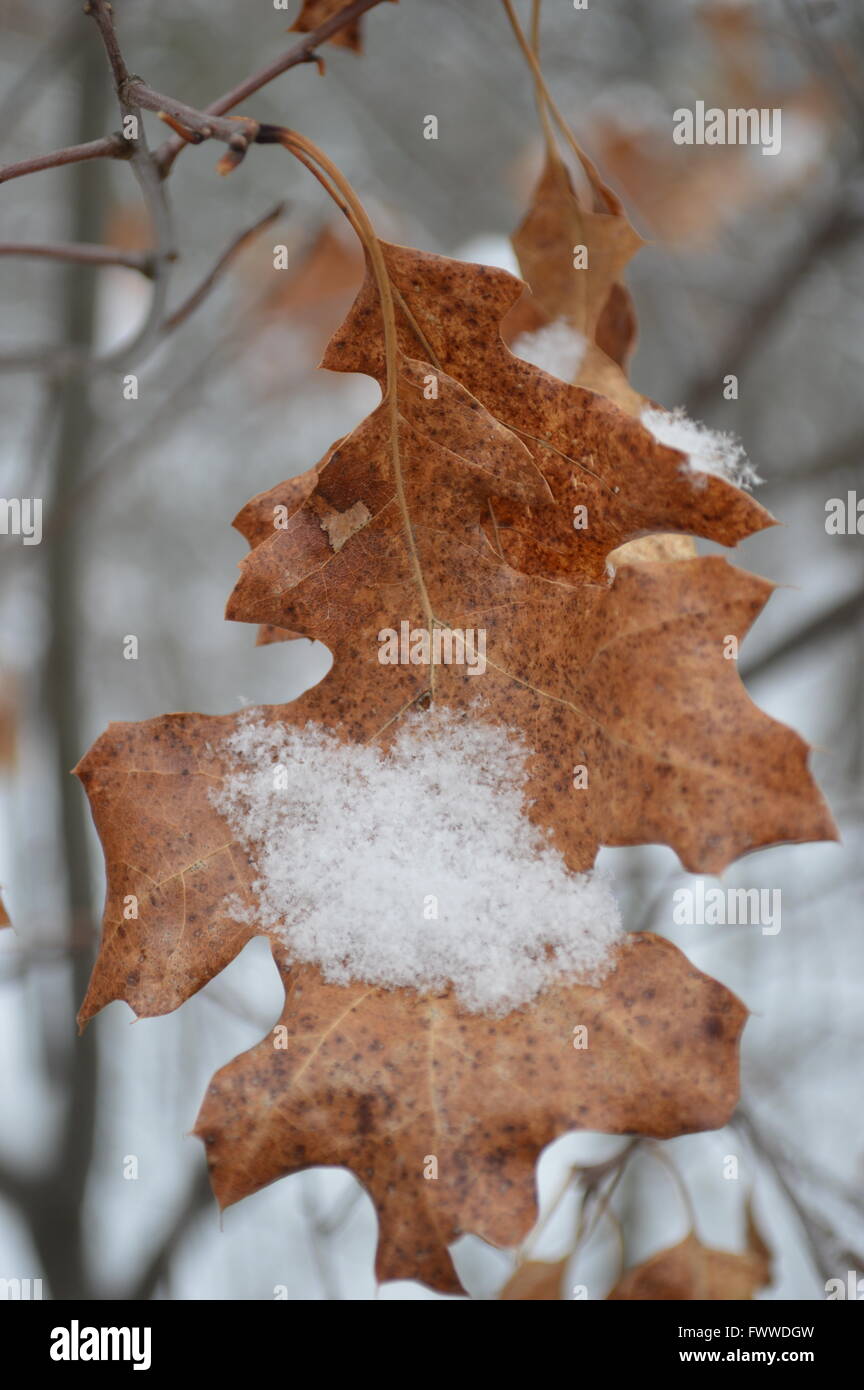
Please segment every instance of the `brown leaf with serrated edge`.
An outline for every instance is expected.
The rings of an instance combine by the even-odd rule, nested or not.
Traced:
[[[569,1261],[569,1257],[554,1262],[536,1261],[526,1261],[518,1266],[502,1288],[498,1296],[499,1301],[560,1301],[562,1297],[561,1286]]]
[[[755,1223],[751,1207],[747,1206],[747,1249],[743,1254],[707,1248],[692,1232],[676,1246],[659,1252],[648,1260],[628,1270],[608,1296],[612,1301],[635,1300],[704,1300],[741,1301],[754,1299],[756,1293],[771,1282],[772,1256]]]
[[[623,566],[610,587],[553,585],[500,564],[486,541],[481,522],[490,484],[467,475],[461,507],[453,455],[405,425],[401,435],[403,469],[414,536],[434,621],[445,629],[486,628],[487,668],[481,684],[458,665],[436,668],[436,700],[469,710],[480,697],[489,718],[521,730],[533,753],[526,791],[533,821],[548,829],[574,870],[591,866],[599,844],[668,843],[692,871],[718,872],[741,853],[771,842],[830,837],[834,827],[807,771],[807,746],[796,734],[757,711],[723,649],[726,636],[746,632],[773,588],[711,556],[674,565]],[[348,738],[366,741],[430,688],[425,666],[387,667],[382,679],[378,633],[406,621],[414,629],[425,625],[422,596],[416,589],[389,466],[386,422],[382,406],[331,455],[312,498],[276,533],[244,559],[227,616],[282,627],[321,641],[333,651],[334,667],[322,683],[290,708],[300,715],[343,725]],[[345,512],[360,499],[374,520],[336,553],[320,523],[320,512]],[[578,762],[591,768],[589,786],[574,796],[569,769]]]
[[[676,947],[657,937],[634,934],[618,949],[616,968],[601,988],[563,986],[543,994],[530,1006],[497,1021],[460,1011],[449,993],[423,999],[411,991],[327,985],[311,967],[292,969],[277,955],[287,994],[278,1037],[270,1036],[217,1072],[202,1105],[194,1131],[205,1143],[213,1188],[223,1209],[286,1174],[319,1164],[349,1167],[371,1194],[379,1215],[378,1279],[416,1278],[441,1291],[461,1291],[446,1247],[467,1230],[498,1246],[511,1246],[524,1238],[536,1218],[534,1166],[540,1152],[556,1136],[574,1128],[665,1137],[725,1124],[737,1100],[737,1043],[747,1012],[736,996],[692,967]],[[570,1046],[574,1018],[587,1026],[590,1046],[582,1051]],[[424,1178],[424,1164],[436,1157],[438,1178]]]
[[[291,26],[293,32],[308,33],[313,31],[332,17],[347,7],[347,0],[303,0],[300,14]],[[338,30],[325,41],[341,46],[347,47],[358,53],[362,52],[362,28],[360,19],[355,19]]]
[[[533,196],[531,209],[512,240],[523,275],[530,287],[505,318],[501,330],[511,346],[522,332],[533,332],[561,318],[586,339],[585,351],[574,381],[607,397],[623,410],[638,417],[647,401],[627,380],[626,364],[637,334],[635,313],[629,293],[617,278],[632,255],[644,244],[625,216],[621,203],[602,181],[589,161],[586,166],[596,204],[602,211],[591,213],[585,210],[566,167],[560,160],[549,157]],[[623,543],[608,555],[612,565],[643,559],[676,559],[694,557],[697,548],[690,537],[654,536]],[[571,259],[574,248],[581,243],[588,247],[588,265],[575,270]]]
[[[601,180],[590,161],[585,161],[596,211],[585,206],[563,161],[549,152],[527,214],[512,239],[521,271],[530,288],[504,319],[503,334],[510,345],[523,333],[532,332],[560,320],[585,339],[585,350],[574,379],[577,384],[603,394],[629,413],[638,415],[645,401],[629,384],[625,368],[635,340],[636,320],[631,298],[619,278],[626,264],[644,243],[627,218],[618,199]],[[573,265],[576,248],[585,248],[587,265]]]
[[[689,472],[684,454],[661,445],[641,423],[598,394],[566,383],[513,356],[500,337],[500,321],[525,287],[509,273],[384,243],[382,247],[397,294],[399,340],[403,352],[456,379],[502,424],[519,436],[551,490],[556,506],[543,508],[511,498],[497,502],[484,527],[492,545],[512,567],[555,580],[606,583],[606,556],[626,541],[651,532],[684,532],[731,545],[774,522],[767,511],[745,493],[717,476]],[[333,338],[321,364],[335,370],[368,373],[383,382],[385,374],[380,312],[374,281],[368,276],[348,317]],[[587,507],[589,529],[574,531],[574,506]]]
[[[622,271],[643,242],[622,212],[595,212],[584,207],[574,188],[570,173],[561,160],[548,157],[527,215],[512,238],[522,273],[547,320],[563,318],[590,342],[596,342],[598,322]],[[585,268],[574,268],[574,252],[583,246],[588,254]]]
[[[533,196],[531,209],[512,240],[523,276],[530,286],[504,318],[501,331],[508,345],[514,345],[523,333],[533,333],[561,319],[585,339],[585,350],[574,379],[576,383],[603,395],[637,418],[648,401],[629,384],[625,368],[636,338],[636,318],[631,296],[616,276],[643,242],[630,224],[616,195],[603,183],[592,163],[583,157],[597,211],[589,213],[584,208],[568,171],[559,158],[548,155],[544,170]],[[693,539],[668,534],[630,541],[610,552],[609,561],[613,566],[634,561],[689,558],[697,554]],[[572,267],[572,253],[578,243],[588,246],[588,265],[582,269]]]
[[[611,404],[516,361],[498,337],[498,320],[520,283],[484,269],[388,246],[401,322],[397,372],[383,403],[308,476],[285,490],[285,527],[263,527],[272,494],[253,503],[246,521],[255,543],[229,604],[229,616],[319,638],[334,654],[328,677],[291,704],[257,710],[259,719],[303,727],[310,719],[348,741],[390,741],[404,712],[427,698],[470,721],[479,715],[522,734],[530,747],[525,801],[574,869],[590,866],[599,843],[670,842],[688,866],[709,872],[757,845],[831,833],[831,821],[808,775],[804,741],[756,710],[722,652],[724,638],[746,632],[772,587],[715,559],[626,566],[610,581],[602,557],[619,539],[672,525],[729,540],[765,525],[767,514],[725,482],[684,475],[681,459]],[[292,1071],[266,1042],[267,1071],[258,1048],[219,1073],[200,1121],[223,1203],[310,1162],[348,1163],[371,1188],[381,1211],[383,1277],[421,1277],[441,1288],[456,1287],[445,1244],[463,1229],[508,1243],[530,1226],[534,1211],[532,1166],[542,1144],[574,1125],[666,1135],[723,1124],[735,1100],[741,1004],[664,942],[642,937],[619,948],[616,969],[601,989],[560,987],[496,1023],[460,1013],[450,997],[323,984],[315,972],[299,965],[289,979]],[[110,869],[105,932],[80,1021],[119,997],[143,1015],[173,1009],[233,959],[253,933],[255,867],[211,799],[230,766],[226,742],[243,716],[176,715],[110,728],[79,764]],[[405,621],[409,627],[485,628],[488,665],[480,685],[465,666],[381,665],[378,634]],[[435,1123],[454,1170],[435,1197],[403,1148],[424,1093],[410,1088],[437,1070],[428,1056],[436,1020],[442,1049],[467,1031],[469,1046],[434,1095]],[[553,439],[598,453],[593,503],[601,519],[592,542],[562,536],[554,582],[545,577],[544,538],[565,511]],[[332,365],[383,375],[378,305],[364,290],[327,353]],[[577,1063],[563,1060],[577,1003],[601,1041]],[[528,574],[502,560],[501,518],[508,507],[519,520]],[[508,1130],[517,1070],[532,1108]],[[590,787],[574,794],[569,770],[577,760],[591,767]],[[567,1065],[571,1074],[549,1095],[538,1083]],[[353,1040],[368,1025],[372,1074]],[[279,1086],[299,1081],[297,1121]],[[404,1145],[386,1119],[402,1104]],[[638,476],[650,464],[654,496],[642,496]],[[490,1079],[505,1061],[508,1085],[497,1092]]]
[[[741,853],[770,843],[831,837],[834,827],[807,771],[807,744],[756,709],[722,650],[727,635],[744,636],[772,588],[716,558],[623,567],[610,585],[550,583],[500,563],[483,529],[490,505],[512,502],[549,514],[548,487],[524,442],[494,420],[462,386],[436,371],[437,398],[426,399],[427,365],[403,359],[399,376],[400,450],[405,502],[425,588],[417,587],[393,471],[386,404],[330,451],[318,472],[288,486],[289,500],[315,480],[315,492],[246,557],[228,615],[322,640],[333,653],[334,666],[321,683],[292,704],[265,710],[265,718],[302,726],[311,718],[361,742],[380,737],[430,689],[427,667],[379,663],[379,631],[425,625],[424,593],[436,622],[448,629],[486,628],[488,663],[481,687],[462,665],[436,667],[436,700],[474,714],[480,696],[485,715],[522,732],[532,752],[526,789],[532,820],[549,831],[572,869],[589,868],[599,844],[669,843],[693,871],[716,872]],[[112,725],[80,765],[110,866],[106,934],[84,1010],[85,1019],[110,998],[123,997],[152,1013],[172,1008],[230,959],[250,933],[228,923],[222,902],[244,876],[245,863],[207,794],[224,770],[219,749],[237,719],[176,715],[138,725]],[[359,502],[370,519],[337,549],[323,520],[355,512]],[[591,767],[590,785],[574,794],[569,771],[576,762]],[[130,924],[124,918],[123,898],[137,895],[141,919]],[[553,392],[581,393],[529,368]],[[259,526],[269,504],[253,503],[248,526]]]
[[[599,316],[595,334],[596,345],[609,359],[624,371],[635,344],[638,326],[632,297],[623,283],[612,284],[606,303]]]
[[[598,844],[669,842],[693,871],[714,872],[748,848],[833,835],[833,824],[808,774],[805,742],[755,708],[721,647],[726,633],[744,634],[772,587],[712,556],[680,563],[624,566],[610,588],[552,586],[501,566],[441,524],[425,536],[437,545],[432,597],[453,627],[468,628],[484,613],[490,665],[482,679],[482,714],[522,730],[533,749],[526,790],[532,821],[548,828],[573,869],[591,865]],[[240,717],[175,714],[137,724],[112,724],[79,765],[105,852],[109,881],[103,942],[80,1018],[85,1021],[112,999],[125,998],[140,1015],[168,1012],[221,970],[253,934],[225,912],[225,897],[246,891],[251,877],[245,854],[209,798],[225,771],[223,747]],[[245,560],[245,602],[250,620],[268,619],[323,641],[334,654],[334,666],[321,683],[289,705],[261,708],[260,717],[301,727],[311,718],[358,742],[381,736],[429,687],[424,666],[380,666],[376,633],[404,619],[419,627],[423,614],[408,588],[411,573],[392,502],[385,502],[379,516],[335,554],[313,513],[296,513],[294,528],[271,537]],[[439,702],[474,716],[477,682],[455,665],[437,670]],[[589,786],[575,794],[568,773],[576,761],[591,768]],[[436,494],[436,475],[419,470],[418,485],[428,498]],[[139,919],[126,921],[123,900],[135,894]]]
[[[252,548],[269,538],[302,504],[314,489],[317,479],[316,469],[310,469],[250,499],[236,516],[232,524],[244,537]],[[295,639],[301,635],[269,624],[261,624],[258,631],[257,645],[263,645]]]

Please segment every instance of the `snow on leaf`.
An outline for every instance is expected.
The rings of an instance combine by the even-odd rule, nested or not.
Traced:
[[[397,298],[400,346],[408,358],[419,359],[460,382],[498,423],[517,435],[550,489],[554,507],[508,498],[496,502],[485,529],[502,556],[515,568],[552,579],[606,583],[606,556],[626,541],[653,532],[672,531],[698,535],[729,546],[774,522],[759,504],[721,477],[686,470],[687,456],[664,446],[637,420],[595,392],[567,384],[512,355],[500,335],[500,321],[525,287],[510,273],[384,243],[383,249]],[[368,275],[356,301],[328,348],[321,364],[336,370],[368,373],[383,382],[385,371],[380,309],[373,279]],[[574,507],[586,507],[587,527],[574,529]]]
[[[496,556],[484,528],[488,509],[527,486],[537,490],[531,513],[539,518],[554,510],[541,493],[542,480],[515,435],[487,425],[489,454],[480,465],[442,444],[442,395],[427,421],[422,396],[407,392],[400,434],[402,483],[410,524],[410,548],[390,462],[386,410],[382,406],[334,449],[318,472],[316,490],[281,529],[250,551],[228,607],[229,617],[284,628],[324,642],[334,654],[333,670],[292,708],[296,715],[341,728],[358,742],[377,737],[434,687],[435,699],[452,709],[472,710],[480,698],[484,716],[520,732],[531,751],[527,789],[531,815],[576,871],[591,867],[599,844],[670,843],[692,871],[718,872],[741,853],[772,842],[830,837],[834,828],[807,771],[807,748],[801,738],[755,709],[723,649],[726,635],[744,636],[773,587],[714,558],[623,567],[611,585],[555,583],[516,571]],[[429,621],[446,631],[484,630],[487,670],[479,680],[463,666],[381,665],[379,634],[385,630],[422,629]],[[361,500],[373,519],[335,555],[318,523],[321,510],[345,512]],[[575,792],[570,770],[580,764],[590,768],[588,787]]]
[[[387,752],[375,744],[346,743],[317,724],[297,729],[248,717],[227,744],[236,762],[212,798],[247,851],[255,872],[253,908],[238,902],[237,917],[282,942],[293,960],[319,965],[327,982],[411,987],[424,993],[452,985],[459,1003],[470,1011],[501,1015],[526,1003],[555,982],[600,983],[612,966],[611,951],[621,938],[620,912],[605,874],[573,874],[523,813],[526,746],[504,727],[476,718],[464,719],[436,704],[429,712],[407,711]]]
[[[741,444],[733,435],[713,430],[688,418],[683,408],[679,407],[673,411],[649,408],[642,410],[641,420],[661,442],[679,450],[686,455],[686,467],[692,473],[703,476],[709,474],[725,478],[739,487],[749,488],[760,481]]]

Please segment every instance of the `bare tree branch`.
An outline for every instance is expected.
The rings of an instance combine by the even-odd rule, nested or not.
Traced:
[[[793,1184],[794,1165],[778,1143],[771,1138],[746,1108],[738,1107],[732,1124],[746,1135],[753,1149],[768,1163],[789,1205],[796,1216],[809,1246],[814,1264],[821,1278],[827,1282],[837,1273],[837,1261],[842,1249],[842,1239],[829,1228],[821,1217],[806,1204]],[[844,1262],[860,1268],[861,1254],[847,1250],[842,1252]]]
[[[802,648],[818,641],[826,640],[842,632],[851,624],[864,618],[864,588],[848,596],[827,612],[820,614],[809,623],[794,632],[752,663],[741,663],[741,677],[746,680],[764,676],[771,668]]]
[[[88,265],[107,266],[120,266],[137,271],[152,278],[154,268],[153,259],[148,253],[128,252],[106,245],[79,243],[48,243],[40,244],[18,243],[0,243],[0,256],[19,256],[43,258]]]
[[[0,184],[43,170],[104,157],[124,159],[130,159],[133,151],[130,144],[119,132],[109,136],[81,144],[65,147],[56,151],[5,166],[0,168]]]
[[[95,21],[107,55],[122,117],[133,116],[137,135],[133,138],[120,137],[128,147],[128,160],[141,190],[152,226],[154,246],[149,253],[153,291],[147,313],[142,323],[130,339],[101,358],[93,358],[89,345],[76,344],[36,349],[27,352],[0,355],[0,370],[45,370],[60,378],[70,373],[87,369],[119,370],[133,363],[151,348],[159,338],[165,313],[171,264],[176,260],[172,219],[165,189],[148,146],[140,109],[129,97],[127,90],[131,81],[117,41],[111,9],[106,0],[89,0],[84,9]]]
[[[198,286],[164,321],[162,327],[163,334],[171,332],[188,319],[208,295],[223,273],[242,250],[263,230],[277,220],[284,210],[285,206],[284,202],[279,202],[268,212],[236,237],[222,253]]]
[[[222,141],[239,155],[244,154],[257,133],[258,122],[248,117],[223,117],[200,111],[172,97],[154,90],[145,83],[135,79],[127,79],[121,90],[125,99],[131,103],[160,115],[170,117],[172,121],[204,140],[213,138]]]
[[[293,67],[310,62],[320,62],[315,52],[318,46],[378,4],[383,0],[354,0],[350,4],[312,31],[279,58],[270,63],[218,98],[207,107],[204,114],[218,116],[231,110],[247,98]],[[165,142],[154,155],[163,177],[168,174],[177,156],[188,142],[181,138],[173,137]]]
[[[130,1301],[146,1301],[151,1299],[169,1270],[174,1256],[199,1216],[215,1204],[206,1167],[202,1165],[196,1171],[190,1187],[181,1202],[164,1238],[153,1253],[126,1297]]]
[[[176,257],[171,219],[162,184],[182,145],[213,138],[224,142],[229,148],[217,167],[225,174],[238,165],[258,133],[258,123],[249,117],[222,119],[222,113],[291,67],[316,59],[315,47],[382,1],[355,0],[304,38],[287,53],[218,99],[204,112],[157,91],[128,70],[116,33],[112,9],[107,0],[87,0],[83,10],[93,18],[102,40],[122,115],[136,117],[138,136],[130,140],[119,134],[0,169],[0,181],[64,163],[107,156],[128,158],[142,191],[154,231],[154,247],[148,254],[154,290],[146,319],[131,340],[101,359],[87,359],[77,347],[41,348],[0,355],[0,371],[45,370],[59,377],[85,368],[117,370],[133,363],[155,344],[163,333],[183,321],[201,301],[232,256],[258,228],[250,228],[237,245],[228,248],[192,301],[166,318],[167,268]],[[143,109],[155,112],[183,134],[167,142],[156,155],[149,150],[140,114]],[[94,260],[85,251],[82,256],[61,258]]]
[[[87,0],[85,10],[95,21],[109,62],[122,115],[133,117],[137,134],[132,141],[131,167],[138,183],[151,221],[154,243],[151,254],[153,259],[153,291],[147,315],[138,330],[129,341],[107,355],[99,365],[111,369],[118,369],[134,361],[154,345],[159,336],[166,305],[170,267],[176,256],[172,218],[165,190],[150,152],[139,107],[125,90],[130,84],[130,77],[117,40],[111,7],[106,0]]]
[[[724,374],[733,370],[739,374],[761,351],[766,338],[776,325],[798,287],[827,253],[836,253],[860,234],[864,223],[859,209],[851,206],[846,187],[840,190],[833,206],[824,214],[815,220],[793,253],[768,278],[764,290],[744,311],[734,329],[717,353],[710,369],[697,373],[685,386],[681,398],[692,418],[698,418],[718,400]]]

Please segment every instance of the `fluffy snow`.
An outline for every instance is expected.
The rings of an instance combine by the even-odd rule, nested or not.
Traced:
[[[680,450],[688,456],[685,468],[687,472],[714,474],[739,487],[749,488],[761,481],[747,457],[742,445],[733,435],[713,430],[703,424],[690,420],[682,406],[670,411],[647,407],[641,413],[641,421],[661,444]]]
[[[583,359],[587,345],[587,339],[563,319],[558,319],[533,331],[521,334],[514,342],[511,349],[514,355],[567,382],[573,382]]]
[[[327,981],[439,992],[451,985],[466,1010],[501,1015],[524,1004],[557,981],[599,984],[611,967],[610,953],[621,936],[620,912],[606,877],[596,871],[575,875],[525,814],[526,746],[511,732],[478,719],[435,710],[406,716],[389,753],[373,745],[342,744],[330,731],[311,723],[301,730],[266,724],[250,712],[227,743],[233,766],[212,799],[252,858],[258,907],[253,912],[234,899],[227,906],[235,919],[256,924],[280,937],[294,960],[319,965]]]

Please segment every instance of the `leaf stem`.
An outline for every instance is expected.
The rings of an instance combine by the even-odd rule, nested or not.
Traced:
[[[393,288],[381,244],[363,204],[347,179],[323,151],[305,136],[287,128],[275,126],[262,126],[258,136],[258,143],[279,143],[311,171],[348,218],[365,249],[376,284],[382,315],[385,361],[385,384],[382,404],[387,407],[390,430],[390,454],[397,500],[402,518],[409,558],[423,609],[430,640],[435,622],[408,505],[401,463],[399,436],[398,372],[400,352],[398,341]],[[434,699],[435,672],[434,664],[429,664],[430,691]]]
[[[603,181],[594,163],[581,148],[570,127],[553,98],[542,72],[539,61],[520,24],[512,0],[501,1],[517,42],[534,76],[538,97],[552,115],[565,141],[569,145],[585,172],[595,193],[601,198],[609,212],[616,215],[623,215],[623,206],[619,198]]]

